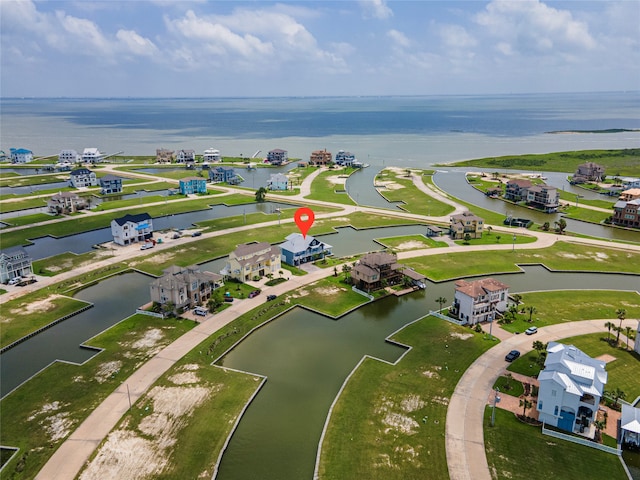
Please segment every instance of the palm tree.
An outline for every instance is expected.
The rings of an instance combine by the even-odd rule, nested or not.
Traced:
[[[608,335],[607,340],[609,344],[610,342],[610,332],[612,328],[615,328],[615,325],[611,322],[609,321],[605,323],[605,326],[608,330]]]
[[[265,187],[260,187],[256,192],[255,194],[256,202],[260,203],[264,202],[266,197],[267,191]]]
[[[550,223],[548,222],[544,222],[544,224],[542,226],[542,230],[545,231],[549,231],[550,227]]]
[[[501,237],[502,236],[498,235],[494,238],[496,238],[496,243],[499,243],[501,238]]]
[[[541,357],[542,353],[546,348],[544,343],[538,340],[537,340],[533,342],[532,346],[534,350],[538,353],[538,357]]]
[[[537,311],[536,307],[532,306],[528,306],[527,308],[526,306],[526,310],[529,314],[529,318],[528,322],[531,323],[532,321],[532,315],[537,312]]]
[[[487,226],[487,229],[488,235],[491,235],[492,229],[493,229],[492,226]]]
[[[556,229],[559,234],[563,234],[565,229],[566,229],[567,225],[566,221],[562,218],[561,219],[555,222],[554,222],[557,228]]]
[[[622,323],[623,321],[626,317],[626,309],[622,308],[620,308],[616,310],[616,315],[617,317],[620,321],[619,329],[618,329],[616,341],[616,345],[618,345],[619,340],[620,332],[622,328]]]
[[[522,299],[522,295],[518,294],[514,294],[513,296],[512,294],[512,298],[516,305],[516,306],[520,304]]]
[[[447,303],[447,299],[445,297],[441,296],[434,300],[440,305],[440,309],[441,311],[443,307],[443,304]]]
[[[520,402],[520,406],[523,407],[523,417],[527,416],[526,415],[526,410],[532,407],[532,403],[528,400],[525,398],[521,398],[519,404]]]
[[[618,387],[617,386],[615,390],[612,394],[614,398],[614,406],[617,406],[620,399],[625,399],[627,394]]]

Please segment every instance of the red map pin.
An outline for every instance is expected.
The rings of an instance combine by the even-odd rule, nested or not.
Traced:
[[[315,218],[314,212],[310,208],[306,207],[301,207],[296,211],[294,215],[294,219],[296,224],[300,230],[305,239],[307,234],[314,222]]]

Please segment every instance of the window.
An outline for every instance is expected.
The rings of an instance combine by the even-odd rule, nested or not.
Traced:
[[[540,401],[538,403],[538,410],[541,411],[542,409],[543,403],[544,402]]]
[[[554,415],[558,416],[556,415],[558,415],[559,407],[556,405],[554,408]]]

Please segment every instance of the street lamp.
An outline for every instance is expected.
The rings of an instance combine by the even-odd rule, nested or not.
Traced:
[[[576,207],[578,207],[579,198],[583,198],[583,196],[581,195],[576,195]]]
[[[498,395],[500,391],[498,387],[495,387],[495,394],[492,409],[491,421],[490,425],[493,427],[495,423],[495,412],[496,404],[500,402],[500,396]]]
[[[515,248],[515,244],[517,239],[517,236],[514,234],[512,238],[513,240],[512,248],[512,252],[514,252]]]

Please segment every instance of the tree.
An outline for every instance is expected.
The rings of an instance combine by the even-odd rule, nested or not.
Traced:
[[[616,343],[616,347],[618,345],[619,341],[620,332],[622,328],[622,323],[623,321],[626,317],[626,309],[622,308],[620,308],[616,310],[616,315],[620,322],[617,333]]]
[[[535,313],[537,313],[537,311],[536,307],[532,306],[528,306],[527,305],[526,310],[529,314],[529,318],[528,322],[531,323],[532,321],[532,315]]]
[[[499,178],[499,171],[498,173],[497,171],[492,173],[492,177],[495,181],[496,180]]]
[[[526,410],[532,407],[532,403],[528,400],[525,398],[521,398],[519,404],[520,402],[520,406],[523,407],[523,415],[521,416],[525,417],[526,415]]]
[[[338,273],[337,266],[334,266],[334,277],[337,277],[338,275]]]
[[[261,203],[265,202],[267,191],[265,187],[260,187],[256,192],[255,194],[256,202]]]
[[[447,303],[447,299],[445,297],[441,296],[435,300],[440,306],[440,310],[442,310],[443,306],[443,304]]]
[[[494,238],[496,238],[496,243],[499,243],[501,238],[501,237],[502,236],[498,235]]]
[[[611,322],[609,321],[605,323],[605,327],[608,329],[608,333],[607,342],[610,343],[610,332],[612,328],[615,328],[615,325]]]
[[[174,316],[175,314],[175,309],[176,307],[174,303],[170,301],[166,302],[162,305],[162,313],[165,315],[170,316]]]
[[[539,358],[542,354],[542,353],[546,348],[543,342],[537,340],[533,342],[532,347],[538,354]]]
[[[626,339],[627,339],[626,344],[626,348],[628,351],[629,347],[629,339],[631,328],[630,326],[626,326],[625,328],[626,332]]]
[[[625,399],[626,397],[626,393],[618,387],[617,386],[615,390],[612,394],[614,398],[614,406],[618,406],[618,403],[620,399]]]
[[[471,237],[469,233],[466,233],[464,236],[464,243],[467,244],[468,244],[471,239]]]
[[[492,229],[493,229],[492,226],[487,226],[487,229],[488,235],[491,235]]]
[[[562,218],[559,220],[554,222],[554,223],[556,226],[556,230],[559,234],[563,234],[565,229],[566,229],[567,225],[566,221]]]
[[[514,294],[513,296],[512,294],[512,298],[516,305],[516,306],[520,304],[522,299],[522,295],[518,294]]]
[[[344,264],[342,267],[342,272],[344,273],[345,277],[345,281],[346,281],[352,268],[347,264]]]
[[[544,224],[542,226],[542,230],[545,231],[549,231],[550,227],[550,223],[548,222],[544,222]]]

